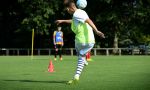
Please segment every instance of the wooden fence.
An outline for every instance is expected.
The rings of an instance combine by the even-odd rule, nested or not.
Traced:
[[[150,49],[145,50],[141,50],[137,48],[136,49],[126,48],[116,48],[118,49],[114,48],[94,48],[91,50],[91,54],[96,56],[97,55],[107,55],[105,56],[114,55],[150,55]],[[7,55],[5,56],[14,55],[19,55],[17,56],[22,55],[31,55],[31,49],[28,49],[14,48],[5,49],[7,48],[1,48],[0,50],[0,54],[1,56],[4,55],[2,56]],[[34,49],[34,55],[53,55],[54,53],[54,49],[46,48],[44,49]],[[76,53],[75,48],[63,48],[62,50],[62,54],[65,55],[76,55]]]

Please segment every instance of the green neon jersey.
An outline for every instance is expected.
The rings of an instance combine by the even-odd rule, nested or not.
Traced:
[[[72,21],[71,28],[74,33],[76,34],[75,38],[75,42],[82,43],[86,43],[84,44],[89,43],[95,43],[95,40],[92,28],[86,23],[79,22],[76,26],[73,19]]]

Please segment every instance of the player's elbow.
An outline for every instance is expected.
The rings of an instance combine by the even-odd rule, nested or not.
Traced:
[[[84,21],[89,24],[92,22],[90,18],[89,18]]]

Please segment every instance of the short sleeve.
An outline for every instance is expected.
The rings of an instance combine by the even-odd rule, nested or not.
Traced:
[[[53,36],[57,35],[56,34],[56,31],[54,31]]]
[[[85,11],[83,10],[77,10],[79,11],[75,12],[74,16],[73,16],[75,20],[76,20],[83,23],[88,19],[89,19],[89,17]]]

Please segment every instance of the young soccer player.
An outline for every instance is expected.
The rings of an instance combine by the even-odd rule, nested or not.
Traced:
[[[92,21],[88,16],[86,12],[83,10],[77,8],[74,1],[72,0],[70,0],[66,3],[65,4],[66,8],[68,12],[68,13],[73,15],[73,18],[69,20],[57,20],[56,22],[57,24],[64,23],[71,23],[71,27],[73,32],[76,34],[75,39],[75,47],[78,54],[78,63],[77,67],[76,72],[73,79],[69,81],[68,80],[68,84],[77,83],[75,82],[79,81],[79,78],[84,67],[87,63],[86,59],[85,59],[87,52],[88,52],[93,48],[95,41],[94,35],[93,32],[94,30],[95,33],[103,38],[105,38],[104,34],[102,32],[98,31],[98,30]]]
[[[55,49],[55,53],[54,60],[57,60],[57,55],[58,53],[61,61],[62,59],[62,53],[61,55],[62,51],[62,46],[64,45],[63,38],[63,32],[61,31],[61,27],[59,26],[55,32],[54,30],[53,37],[53,41]]]

